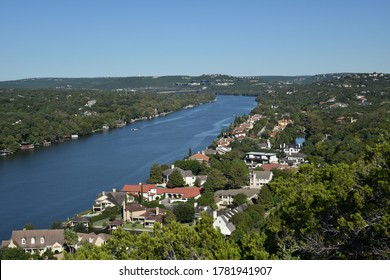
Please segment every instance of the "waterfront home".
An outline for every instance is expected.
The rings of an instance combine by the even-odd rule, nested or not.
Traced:
[[[112,192],[106,192],[104,191],[98,194],[97,198],[96,198],[92,207],[93,212],[98,213],[99,213],[103,212],[106,208],[118,206],[122,206],[123,202],[125,202],[127,198],[127,194],[123,192],[117,192],[116,189],[113,189]]]
[[[140,184],[136,185],[124,185],[122,192],[125,192],[136,197],[140,197],[142,191],[143,198],[148,201],[159,200],[167,197],[169,204],[177,201],[185,202],[192,198],[197,200],[201,196],[202,188],[196,187],[167,188],[159,187],[155,185],[151,184]]]
[[[59,253],[63,251],[64,242],[64,229],[40,229],[36,230],[13,230],[12,232],[11,239],[2,242],[2,247],[15,248],[22,248],[25,252],[35,254],[35,253],[41,255],[48,250],[50,250],[54,253]]]
[[[140,198],[141,194],[143,198],[143,200],[150,201],[154,200],[154,198],[150,196],[150,191],[151,189],[155,189],[158,187],[154,184],[144,184],[141,183],[133,185],[127,184],[122,188],[122,192],[126,193],[130,196],[129,197],[131,201],[131,197]]]

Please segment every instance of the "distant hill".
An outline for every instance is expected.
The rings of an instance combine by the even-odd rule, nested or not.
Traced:
[[[8,88],[55,89],[87,89],[110,90],[120,89],[133,90],[156,91],[172,90],[174,91],[198,89],[205,86],[209,86],[218,91],[222,89],[227,89],[231,90],[238,89],[243,90],[248,89],[252,89],[256,86],[272,83],[282,83],[307,84],[320,81],[340,78],[352,74],[350,73],[335,73],[331,74],[292,76],[243,76],[239,77],[220,74],[210,74],[198,76],[187,76],[183,75],[171,76],[151,76],[129,77],[108,77],[86,78],[34,78],[0,82],[0,88]]]

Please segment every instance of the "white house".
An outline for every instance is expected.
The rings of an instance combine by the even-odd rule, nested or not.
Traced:
[[[230,236],[232,233],[236,228],[229,220],[226,216],[222,215],[218,216],[217,216],[213,223],[214,230],[215,229],[220,229],[221,233],[226,236]]]
[[[230,222],[230,219],[236,214],[240,212],[242,212],[248,207],[245,205],[242,205],[230,210],[222,212],[219,216],[216,211],[213,212],[213,216],[214,220],[213,225],[214,229],[219,229],[223,235],[228,236],[230,236],[232,233],[236,228],[232,222]]]
[[[273,178],[273,174],[272,171],[253,171],[250,176],[250,187],[253,188],[260,188],[265,185],[269,183],[272,179]]]
[[[278,159],[275,153],[259,152],[248,152],[250,153],[246,153],[245,160],[246,164],[253,167],[260,166],[263,164],[272,163],[278,163]]]
[[[116,189],[113,189],[112,192],[106,192],[104,191],[98,194],[97,198],[96,198],[92,207],[93,212],[95,212],[99,213],[104,211],[105,209],[109,207],[120,206],[122,205],[124,201],[126,201],[127,194],[123,192],[117,192]]]

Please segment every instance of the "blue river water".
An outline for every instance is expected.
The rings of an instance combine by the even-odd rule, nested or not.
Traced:
[[[109,191],[114,188],[121,190],[124,184],[136,184],[147,181],[152,163],[169,164],[188,155],[189,147],[195,153],[204,149],[217,137],[221,130],[228,127],[234,120],[235,116],[248,114],[256,105],[255,97],[231,96],[220,95],[215,102],[184,110],[150,120],[136,122],[123,127],[66,142],[39,148],[34,151],[22,152],[12,156],[0,158],[0,191],[1,195],[0,212],[1,221],[0,228],[0,240],[10,239],[12,229],[21,229],[27,224],[32,224],[37,228],[50,228],[53,221],[64,220],[71,217],[77,213],[91,208],[96,195],[103,190]]]

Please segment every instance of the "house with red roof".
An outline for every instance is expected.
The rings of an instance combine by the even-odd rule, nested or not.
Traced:
[[[198,152],[198,153],[195,154],[190,156],[188,159],[191,160],[196,160],[200,162],[201,163],[208,163],[210,159],[211,158],[207,156],[203,153]]]
[[[161,199],[164,197],[168,198],[170,203],[176,201],[180,201],[184,202],[191,198],[198,199],[201,195],[202,188],[196,187],[167,188],[159,187],[155,185],[151,184],[139,184],[137,185],[124,185],[122,192],[126,192],[131,195],[139,197],[142,191],[145,200],[150,201]]]
[[[131,196],[139,198],[141,196],[141,192],[144,200],[151,201],[149,198],[149,194],[150,190],[155,189],[158,187],[154,184],[145,184],[139,183],[141,184],[131,185],[127,184],[122,188],[122,192],[124,192]]]

